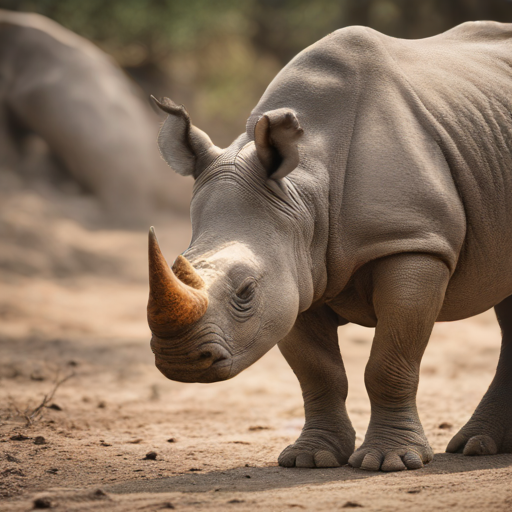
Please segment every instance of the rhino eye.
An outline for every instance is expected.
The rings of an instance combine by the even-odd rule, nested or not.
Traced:
[[[251,299],[254,294],[256,284],[253,279],[250,278],[241,285],[236,292],[238,298],[243,301],[247,301]]]

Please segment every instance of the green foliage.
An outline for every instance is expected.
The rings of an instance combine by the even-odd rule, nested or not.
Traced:
[[[73,31],[93,41],[120,58],[138,57],[141,62],[145,60],[157,61],[166,58],[171,52],[197,50],[218,34],[229,32],[235,34],[243,30],[245,18],[238,2],[234,0],[218,0],[214,1],[202,0],[60,0],[1,0],[0,5],[5,8],[36,12],[47,16]]]
[[[447,29],[461,22],[473,19],[494,19],[512,22],[512,2],[505,0],[251,0],[13,0],[0,0],[0,7],[16,10],[38,12],[51,18],[77,33],[94,41],[126,63],[135,64],[147,61],[158,62],[177,52],[199,52],[219,38],[244,38],[260,53],[270,53],[283,64],[302,49],[335,29],[352,24],[368,25],[392,36],[410,38],[425,37]]]
[[[180,103],[185,103],[196,122],[210,131],[220,145],[229,142],[243,127],[248,114],[276,72],[298,52],[334,30],[352,24],[367,25],[391,36],[409,38],[427,37],[448,29],[462,22],[477,19],[493,19],[499,21],[512,21],[512,1],[505,0],[0,0],[0,8],[37,12],[49,17],[73,31],[93,41],[116,58],[149,93],[167,94]]]

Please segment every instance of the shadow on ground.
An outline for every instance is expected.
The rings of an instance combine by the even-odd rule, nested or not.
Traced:
[[[181,474],[171,477],[148,480],[139,480],[126,482],[104,488],[108,492],[121,494],[138,493],[197,492],[220,491],[227,491],[252,492],[306,485],[319,485],[329,483],[370,478],[385,475],[385,473],[368,472],[345,466],[340,468],[320,469],[313,469],[270,467],[256,468],[252,467],[236,468],[230,470],[201,473],[195,472],[188,474]],[[416,471],[408,471],[401,474],[404,478],[417,478],[429,474],[444,474],[512,467],[512,454],[506,454],[493,456],[469,457],[458,454],[452,454],[440,453],[435,455],[434,461],[424,468]]]

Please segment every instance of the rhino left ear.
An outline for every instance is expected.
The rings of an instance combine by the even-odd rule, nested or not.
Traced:
[[[158,136],[158,144],[161,155],[170,167],[178,173],[185,176],[191,175],[195,178],[216,158],[222,153],[221,149],[214,145],[207,134],[192,124],[189,115],[183,106],[178,106],[168,98],[157,99],[151,95],[152,99],[158,107],[169,115],[163,124]]]
[[[267,171],[270,178],[277,180],[285,177],[297,167],[299,163],[298,141],[303,134],[303,130],[300,125],[296,115],[291,109],[283,108],[264,113],[255,125],[254,136],[257,155],[260,161]]]

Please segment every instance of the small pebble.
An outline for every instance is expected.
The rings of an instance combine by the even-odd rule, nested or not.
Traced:
[[[100,498],[107,497],[107,493],[101,489],[96,489],[93,494],[94,494],[95,497]]]
[[[50,409],[58,411],[62,411],[62,407],[57,404],[53,403],[46,408]]]
[[[163,503],[161,508],[171,509],[175,509],[175,506],[170,502],[165,502],[167,503]]]
[[[35,509],[42,509],[51,508],[52,504],[49,498],[45,497],[41,497],[43,498],[38,498],[34,500],[33,504]]]
[[[106,402],[104,401],[100,401],[97,406],[99,408],[106,408]]]
[[[190,468],[189,471],[192,472],[198,472],[203,470],[199,468],[198,468]]]
[[[360,504],[360,503],[352,501],[348,501],[341,507],[344,508],[359,508],[364,506]]]
[[[167,441],[167,442],[172,443],[176,442],[175,438],[169,438]]]
[[[227,502],[227,503],[231,504],[242,503],[245,501],[243,500],[234,499]]]
[[[452,428],[453,425],[451,423],[447,422],[444,422],[440,424],[438,428],[441,429],[448,429]]]
[[[34,440],[34,444],[39,445],[47,444],[46,443],[46,439],[42,436],[36,436]]]
[[[157,456],[157,452],[153,451],[149,451],[151,452],[146,453],[144,460],[156,460]]]
[[[245,475],[245,478],[251,478],[251,475]]]

